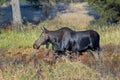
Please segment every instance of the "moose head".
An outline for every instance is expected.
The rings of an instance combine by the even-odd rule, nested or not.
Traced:
[[[42,32],[38,39],[34,42],[33,47],[35,49],[39,49],[41,45],[46,45],[46,49],[47,48],[49,47],[48,38],[49,40],[48,33],[49,31],[44,27],[42,27],[41,30]]]

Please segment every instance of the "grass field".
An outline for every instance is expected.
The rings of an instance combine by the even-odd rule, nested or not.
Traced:
[[[28,47],[32,46],[33,42],[39,37],[41,33],[40,26],[37,27],[39,28],[31,29],[26,29],[22,31],[9,31],[1,30],[0,39],[0,44],[1,42],[0,47],[1,48],[11,48],[23,46],[30,46]],[[101,45],[109,44],[112,43],[116,45],[118,45],[120,42],[120,32],[119,32],[120,30],[119,25],[115,25],[117,26],[112,26],[106,27],[108,26],[103,26],[102,28],[98,26],[92,26],[84,28],[79,28],[80,31],[90,29],[96,30],[100,35],[101,39]],[[56,30],[60,28],[61,27],[52,26],[52,29],[49,30]],[[78,30],[78,27],[69,27],[75,30]],[[49,29],[50,27],[48,26],[47,28]],[[49,23],[48,25],[50,25]]]
[[[0,56],[1,54],[0,61],[0,68],[1,70],[0,75],[1,73],[0,79],[3,80],[116,80],[114,79],[119,80],[120,76],[120,65],[119,67],[120,59],[120,49],[119,51],[120,45],[120,36],[119,29],[120,31],[119,25],[115,26],[105,27],[100,28],[93,26],[95,27],[87,27],[86,29],[93,29],[97,31],[100,35],[101,37],[101,47],[103,50],[102,52],[101,50],[102,59],[103,61],[101,65],[88,55],[86,55],[86,54],[80,57],[81,58],[72,62],[69,59],[65,58],[59,58],[61,59],[56,61],[58,62],[53,63],[53,56],[51,57],[52,56],[47,57],[47,59],[41,54],[45,54],[47,50],[46,49],[42,49],[38,50],[37,51],[32,48],[33,42],[38,38],[40,34],[40,30],[39,27],[34,29],[25,29],[22,31],[16,31],[2,30],[0,36]],[[52,29],[57,29],[56,27]],[[34,57],[32,56],[37,55]],[[85,28],[84,29],[82,30],[85,30]]]
[[[49,20],[39,23],[41,24],[33,28],[31,24],[25,28],[21,31],[16,31],[8,29],[6,30],[0,30],[0,80],[119,80],[120,78],[120,64],[119,66],[120,60],[120,24],[111,26],[102,26],[88,25],[90,21],[92,18],[83,14],[79,14],[80,13],[78,12],[72,12],[74,13],[69,13],[69,15],[65,14],[60,14],[53,20]],[[38,50],[33,50],[32,46],[34,42],[39,36],[41,34],[40,27],[41,27],[44,26],[48,29],[51,30],[55,30],[61,28],[61,26],[69,26],[71,29],[76,30],[81,30],[79,31],[90,29],[96,30],[100,35],[101,40],[100,38],[101,52],[100,51],[101,59],[101,63],[93,58],[85,52],[83,55],[76,58],[76,56],[75,55],[75,59],[71,60],[63,56],[55,60],[53,54],[54,52],[50,49],[45,49],[44,46]],[[77,4],[78,5],[70,5],[70,7],[74,7],[79,9],[81,5]],[[87,17],[85,21],[84,22],[83,18],[78,17],[84,15],[84,17]],[[74,17],[78,21],[73,21]],[[84,9],[82,7],[83,11],[84,13]],[[46,54],[49,53],[47,57]],[[65,17],[64,15],[68,15]],[[85,3],[86,4],[81,4],[83,5],[87,4]]]

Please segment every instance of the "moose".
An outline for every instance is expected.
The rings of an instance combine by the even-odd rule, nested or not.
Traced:
[[[79,31],[75,31],[67,27],[64,27],[60,29],[52,31],[49,30],[44,27],[41,28],[42,32],[39,38],[34,42],[33,47],[35,49],[40,49],[38,48],[42,45],[46,45],[46,48],[48,48],[50,43],[51,45],[52,43],[52,49],[56,52],[54,53],[58,53],[65,54],[67,50],[68,51],[69,51],[73,53],[79,53],[81,54],[82,52],[90,50],[93,51],[92,54],[97,60],[99,57],[100,46],[99,44],[100,40],[100,36],[97,32],[93,30]],[[93,53],[94,52],[96,53]]]

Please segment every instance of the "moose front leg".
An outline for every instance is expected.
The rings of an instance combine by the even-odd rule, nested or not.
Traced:
[[[49,44],[51,43],[48,42],[45,44],[47,49],[49,48]]]

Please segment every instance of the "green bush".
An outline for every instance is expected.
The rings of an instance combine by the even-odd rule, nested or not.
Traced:
[[[92,8],[95,8],[97,13],[101,16],[100,17],[97,21],[98,24],[109,24],[118,23],[120,20],[120,0],[87,0],[89,3],[91,7],[92,5]]]
[[[0,5],[1,5],[7,1],[11,1],[9,0],[0,0]]]

